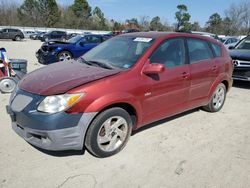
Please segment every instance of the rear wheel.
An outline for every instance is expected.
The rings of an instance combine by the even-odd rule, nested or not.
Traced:
[[[224,104],[226,97],[226,91],[227,93],[225,85],[222,83],[220,83],[217,87],[213,94],[212,95],[212,96],[209,103],[207,103],[209,104],[203,107],[206,111],[212,112],[216,112],[220,111]]]
[[[17,84],[17,83],[13,78],[7,77],[6,78],[2,78],[0,81],[0,92],[5,93],[9,93],[13,92]]]
[[[99,114],[94,120],[91,124],[88,131],[86,135],[85,145],[90,152],[94,155],[98,157],[108,157],[113,155],[117,153],[122,150],[125,146],[131,134],[132,128],[132,121],[130,116],[127,111],[121,108],[116,107],[107,110]]]
[[[59,53],[58,56],[58,61],[67,61],[73,58],[72,57],[72,56],[70,52],[66,51],[63,51]]]
[[[21,36],[17,35],[18,36],[15,36],[14,40],[17,41],[21,41]]]
[[[45,42],[48,42],[49,40],[48,36],[47,38],[46,36],[44,39]]]

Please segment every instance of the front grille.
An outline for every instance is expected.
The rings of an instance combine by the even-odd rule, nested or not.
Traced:
[[[234,62],[234,67],[249,67],[250,69],[250,61],[236,60],[232,61]]]

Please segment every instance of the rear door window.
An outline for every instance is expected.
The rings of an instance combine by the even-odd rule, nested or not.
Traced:
[[[191,38],[188,38],[187,41],[188,48],[189,54],[189,59],[191,64],[196,63],[198,63],[200,61],[211,59],[213,58],[213,54],[209,46],[208,42],[207,42],[203,40]]]

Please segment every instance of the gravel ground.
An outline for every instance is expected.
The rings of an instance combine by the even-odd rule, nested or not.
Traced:
[[[134,134],[130,139],[124,150],[120,153],[112,157],[104,159],[95,158],[86,151],[48,152],[42,151],[35,148],[27,143],[12,131],[9,118],[5,111],[5,106],[8,102],[9,94],[0,94],[0,187],[23,187],[27,188],[52,187],[117,187],[121,188],[136,187],[195,187],[199,188],[203,187],[210,188],[246,188],[250,187],[250,89],[250,83],[243,83],[237,82],[228,94],[225,105],[219,113],[212,114],[199,110],[193,110],[174,117],[163,120],[150,125]],[[32,71],[42,66],[37,63],[35,56],[35,51],[41,46],[41,42],[28,40],[22,42],[0,41],[0,47],[6,47],[9,57],[14,58],[23,58],[29,61],[28,70]]]

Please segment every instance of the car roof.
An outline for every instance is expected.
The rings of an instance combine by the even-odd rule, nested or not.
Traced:
[[[228,39],[233,38],[238,39],[238,37],[232,36],[225,36],[227,37],[222,37],[222,39]]]
[[[117,37],[121,36],[122,37],[140,37],[151,38],[155,39],[169,37],[191,37],[200,39],[216,43],[218,43],[218,41],[211,37],[205,36],[198,34],[189,33],[181,32],[133,32],[135,33],[130,33],[119,35]]]

